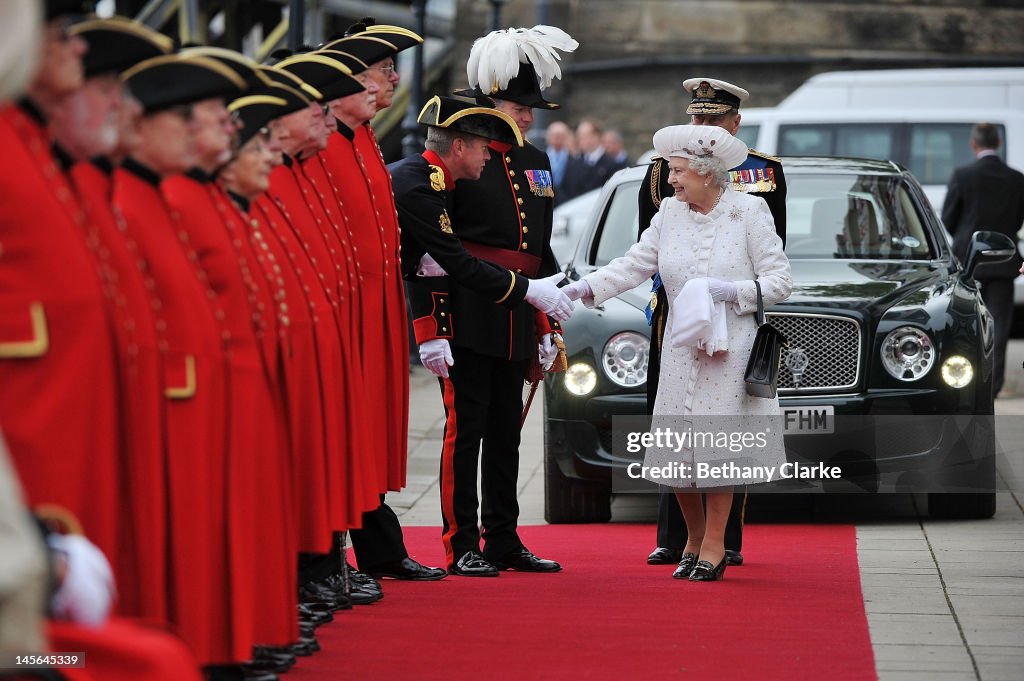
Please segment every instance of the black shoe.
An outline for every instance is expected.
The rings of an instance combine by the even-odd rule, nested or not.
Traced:
[[[658,547],[646,557],[648,565],[663,565],[676,564],[681,560],[683,552],[680,550],[671,549],[663,547]]]
[[[713,566],[709,561],[699,560],[689,577],[689,581],[717,581],[723,578],[725,570],[728,564],[727,558],[723,556],[722,560],[718,564]]]
[[[327,623],[333,621],[333,616],[330,608],[321,604],[299,603],[297,611],[301,622],[308,622],[315,626],[319,626]]]
[[[556,572],[561,570],[561,566],[555,561],[539,558],[523,546],[498,560],[492,560],[491,564],[499,570],[512,570],[532,572]]]
[[[678,564],[678,566],[672,575],[672,579],[688,579],[692,572],[698,557],[697,554],[687,552],[682,555]]]
[[[309,583],[302,586],[299,591],[299,602],[310,605],[317,604],[326,606],[333,611],[340,609],[339,600],[340,595],[330,589],[315,583]]]
[[[476,551],[468,551],[459,558],[448,570],[450,574],[461,576],[474,577],[497,577],[499,574],[499,570]]]
[[[742,553],[737,550],[732,550],[726,549],[725,556],[730,566],[738,566],[743,565],[744,559]]]
[[[375,591],[367,587],[351,584],[349,595],[354,605],[367,605],[379,601],[384,597],[382,591]]]
[[[378,579],[386,577],[402,580],[417,581],[431,581],[443,579],[447,573],[443,568],[428,567],[421,564],[408,556],[401,560],[381,564],[367,569],[367,573]]]
[[[296,657],[287,649],[282,647],[260,646],[253,646],[253,659],[246,667],[255,670],[279,674],[287,672],[296,662]]]
[[[300,657],[306,657],[311,655],[320,649],[318,641],[314,638],[300,638],[299,641],[287,647],[288,650],[294,655]]]
[[[381,585],[375,578],[364,572],[357,570],[350,565],[347,565],[348,577],[350,583],[362,586],[367,586],[374,590],[382,591]],[[341,575],[335,575],[340,579]]]

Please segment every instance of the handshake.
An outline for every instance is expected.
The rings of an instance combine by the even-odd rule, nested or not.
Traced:
[[[526,302],[545,314],[560,322],[565,321],[572,316],[574,306],[573,301],[583,297],[590,287],[586,287],[586,291],[578,290],[580,284],[587,286],[584,282],[576,282],[559,290],[557,285],[565,278],[563,274],[559,273],[542,279],[530,279],[525,297]],[[417,275],[423,277],[445,276],[447,272],[428,254],[424,254],[421,259],[417,271]]]

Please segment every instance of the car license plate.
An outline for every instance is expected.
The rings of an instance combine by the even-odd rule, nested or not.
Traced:
[[[834,433],[834,406],[827,405],[825,406],[786,407],[781,408],[785,434],[829,434]]]

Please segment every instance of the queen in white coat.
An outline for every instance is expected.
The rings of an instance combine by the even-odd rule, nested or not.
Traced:
[[[665,199],[642,239],[621,257],[561,290],[590,307],[638,286],[659,271],[671,301],[666,328],[681,330],[662,348],[661,375],[651,428],[666,427],[677,433],[688,428],[700,433],[726,433],[728,445],[719,438],[647,448],[643,469],[676,470],[674,478],[647,478],[677,488],[676,497],[687,525],[688,539],[680,566],[693,582],[720,579],[725,569],[724,531],[732,499],[732,485],[758,482],[757,473],[786,462],[782,433],[778,425],[779,400],[751,397],[745,391],[744,373],[756,332],[757,295],[754,280],[759,282],[766,307],[788,298],[792,287],[790,266],[765,200],[729,189],[726,171],[746,159],[747,145],[720,127],[681,125],[660,129],[654,136],[655,151],[669,160],[669,181],[676,195]],[[707,311],[708,305],[693,302],[712,304],[724,318],[725,338],[721,337],[721,324],[709,323],[711,338],[684,332],[693,325],[693,318],[673,317]],[[711,301],[682,300],[678,297],[688,281],[687,293],[706,290]],[[700,470],[728,464],[714,475],[700,476]],[[730,446],[745,433],[754,436],[738,448]]]

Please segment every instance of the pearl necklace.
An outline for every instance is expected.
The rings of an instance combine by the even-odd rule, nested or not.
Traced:
[[[707,211],[702,213],[706,215],[709,214],[715,210],[725,192],[725,188],[724,187],[720,189],[720,193],[711,206]],[[692,204],[690,204],[690,209],[695,212],[701,212],[696,210]]]

